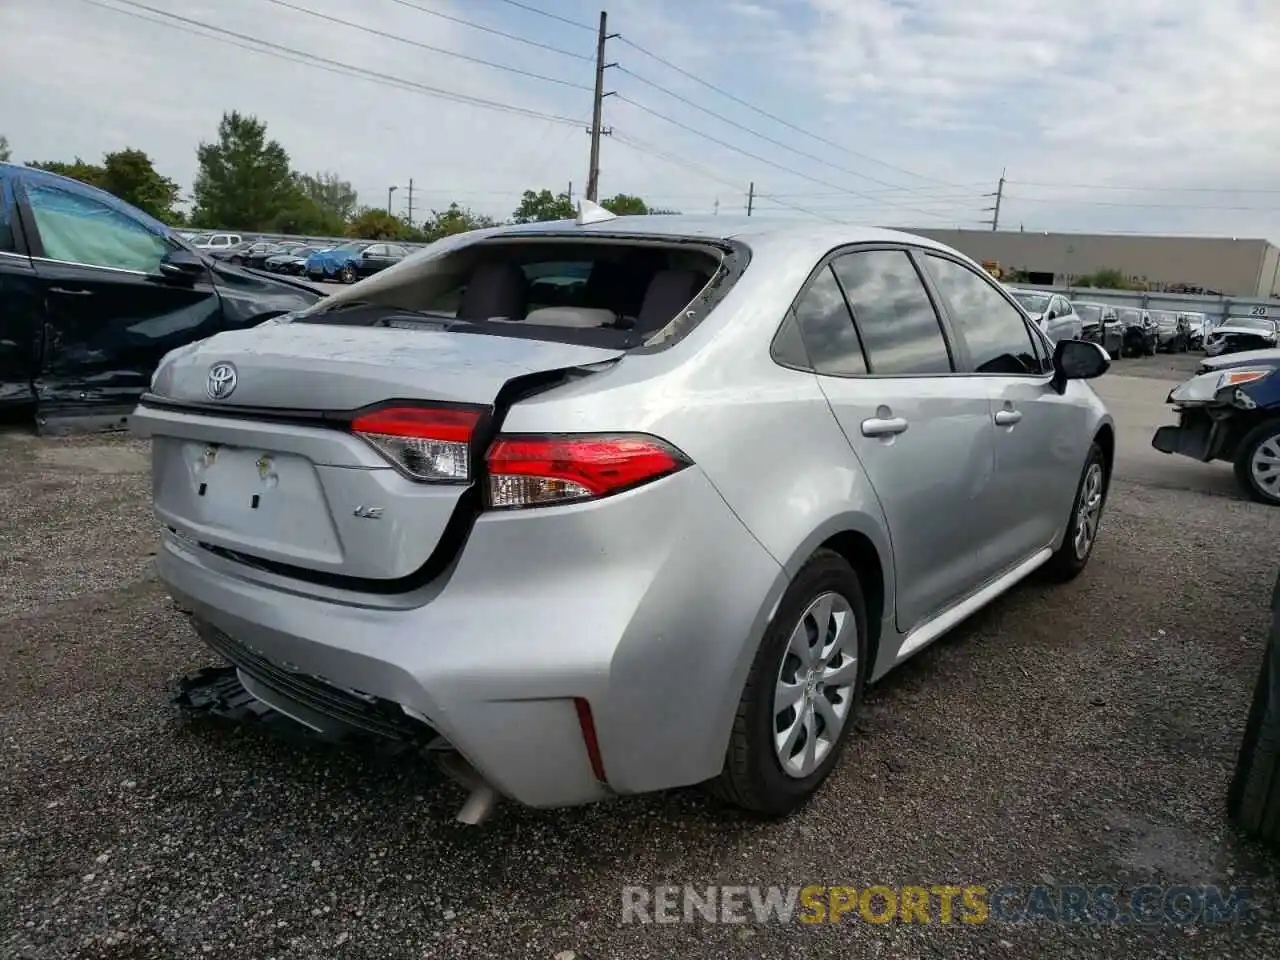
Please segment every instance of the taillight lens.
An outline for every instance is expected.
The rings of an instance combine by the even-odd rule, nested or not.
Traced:
[[[489,505],[498,509],[557,505],[595,499],[624,491],[678,471],[692,462],[682,453],[665,441],[645,435],[580,435],[576,436],[499,436],[486,455],[489,478]]]
[[[356,417],[351,424],[352,432],[369,443],[409,477],[422,481],[464,483],[471,479],[471,442],[483,412],[477,409],[456,407],[405,407],[386,407]]]

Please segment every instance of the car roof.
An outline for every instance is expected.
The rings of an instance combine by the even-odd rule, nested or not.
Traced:
[[[88,195],[118,212],[139,220],[158,232],[168,234],[172,232],[168,226],[136,207],[107,192],[78,180],[35,168],[0,161],[0,177],[30,183],[41,184],[68,189]]]

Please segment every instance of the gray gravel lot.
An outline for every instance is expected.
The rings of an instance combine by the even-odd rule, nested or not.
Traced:
[[[826,789],[786,823],[762,823],[723,809],[692,790],[549,814],[506,805],[480,830],[450,822],[463,794],[422,767],[180,718],[167,699],[177,677],[212,662],[152,577],[146,447],[128,438],[0,439],[0,958],[233,958],[574,957],[1275,957],[1280,954],[1276,902],[1280,861],[1235,834],[1224,821],[1223,800],[1258,665],[1280,513],[1239,499],[1222,477],[1227,466],[1189,464],[1169,483],[1144,448],[1170,383],[1144,373],[1160,361],[1128,361],[1098,385],[1126,430],[1102,538],[1087,574],[1066,588],[1026,584],[890,676],[868,696],[857,735]],[[941,924],[631,925],[620,924],[620,889],[631,884],[1114,884],[1125,888],[1147,883],[1249,885],[1262,909],[1248,926],[1075,927]]]

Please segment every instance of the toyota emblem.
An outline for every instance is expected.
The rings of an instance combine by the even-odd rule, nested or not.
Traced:
[[[208,397],[213,400],[222,400],[230,396],[237,386],[237,373],[235,368],[231,363],[221,362],[211,367],[208,375],[207,386]]]

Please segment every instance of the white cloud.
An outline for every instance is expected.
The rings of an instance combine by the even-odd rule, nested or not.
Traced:
[[[591,86],[595,17],[609,7],[611,42],[605,122],[617,134],[603,147],[601,193],[628,192],[688,210],[738,209],[749,180],[757,184],[760,215],[780,213],[785,203],[844,219],[939,225],[982,218],[1002,166],[1010,169],[1003,224],[1038,229],[1122,229],[1274,235],[1280,195],[1049,188],[1043,183],[1274,188],[1280,133],[1274,91],[1280,84],[1280,8],[1271,0],[1126,0],[985,0],[614,0],[529,0],[532,5],[585,26],[578,28],[492,0],[287,0],[292,4],[424,44]],[[92,158],[127,145],[148,150],[163,171],[188,186],[195,175],[195,144],[213,137],[224,109],[256,113],[303,170],[334,170],[353,181],[365,202],[382,204],[391,184],[401,206],[413,177],[417,212],[456,200],[504,216],[526,187],[585,186],[590,92],[522,77],[332,23],[262,0],[140,0],[150,6],[325,58],[439,88],[578,120],[562,125],[457,103],[256,53],[73,0],[7,0],[0,4],[0,88],[23,106],[0,119],[18,160]],[[462,18],[587,57],[577,60],[467,27],[445,17]],[[645,55],[644,49],[783,120],[776,122]],[[693,130],[671,125],[634,105],[645,105]],[[649,145],[676,161],[641,152],[628,144]]]

